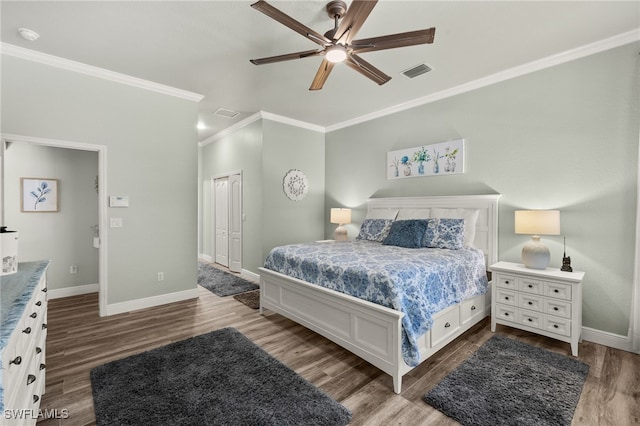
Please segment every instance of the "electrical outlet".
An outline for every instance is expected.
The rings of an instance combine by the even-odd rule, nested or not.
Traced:
[[[157,281],[163,281],[164,279],[164,273],[162,272],[158,272],[157,277]]]
[[[78,270],[78,266],[76,265],[71,265],[69,269],[71,275],[72,274],[77,274]]]

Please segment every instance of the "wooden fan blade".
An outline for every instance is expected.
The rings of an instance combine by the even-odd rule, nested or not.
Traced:
[[[353,0],[348,8],[347,12],[341,20],[334,37],[340,43],[344,45],[350,44],[353,39],[377,3],[377,0]]]
[[[259,0],[259,1],[251,5],[251,7],[261,12],[291,29],[317,44],[324,46],[331,44],[331,41],[323,35],[313,30],[282,12],[278,9],[272,6],[263,0]]]
[[[360,57],[354,54],[349,54],[346,60],[345,64],[375,82],[379,85],[381,85],[392,79],[392,78]]]
[[[409,46],[423,44],[433,43],[435,34],[435,28],[429,28],[429,29],[407,32],[384,36],[365,39],[354,40],[351,45],[353,52],[360,53],[388,49]]]
[[[319,68],[309,89],[310,90],[320,90],[323,86],[328,77],[335,65],[336,64],[324,59],[323,60]]]
[[[250,62],[256,65],[261,65],[290,60],[298,59],[315,56],[322,54],[325,51],[321,50],[307,50],[309,51],[304,51],[274,56],[256,59],[250,59]]]

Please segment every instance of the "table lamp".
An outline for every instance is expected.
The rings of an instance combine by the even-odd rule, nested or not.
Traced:
[[[330,222],[339,225],[334,232],[334,240],[339,241],[346,241],[348,238],[347,229],[343,225],[351,223],[351,209],[347,208],[331,208]]]
[[[520,211],[515,211],[515,234],[531,234],[531,241],[524,245],[522,249],[522,261],[526,267],[534,269],[544,269],[548,266],[550,259],[550,254],[549,250],[540,240],[540,235],[560,235],[560,212],[557,210],[522,210]]]

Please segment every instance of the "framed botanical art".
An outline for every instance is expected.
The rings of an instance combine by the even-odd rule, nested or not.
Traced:
[[[21,178],[21,212],[59,212],[59,180],[47,178]]]
[[[413,177],[432,176],[438,176],[464,173],[464,139],[459,139],[430,145],[393,151],[387,153],[387,179],[397,179]]]

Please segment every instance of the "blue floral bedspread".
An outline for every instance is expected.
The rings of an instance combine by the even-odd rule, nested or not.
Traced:
[[[486,293],[488,286],[485,268],[484,256],[481,250],[470,248],[455,250],[429,248],[409,249],[363,240],[345,242],[320,242],[289,245],[274,248],[265,259],[265,268],[365,300],[403,312],[403,338],[402,351],[405,362],[410,366],[416,366],[421,362],[416,340],[431,328],[433,322],[432,315],[450,306],[472,297]]]

